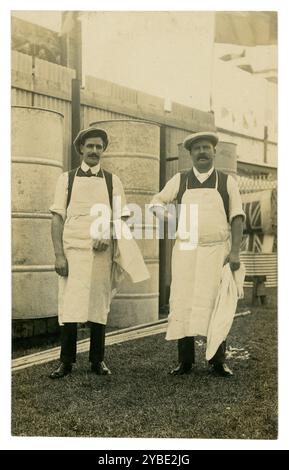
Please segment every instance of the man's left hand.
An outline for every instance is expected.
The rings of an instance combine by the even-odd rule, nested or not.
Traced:
[[[232,272],[237,271],[240,267],[240,260],[239,253],[236,253],[230,252],[229,256],[229,260],[230,268]]]

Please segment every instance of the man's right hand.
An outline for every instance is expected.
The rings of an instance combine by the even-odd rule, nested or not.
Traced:
[[[55,257],[55,269],[56,273],[63,277],[67,277],[68,275],[68,263],[66,258],[64,255],[60,255]]]

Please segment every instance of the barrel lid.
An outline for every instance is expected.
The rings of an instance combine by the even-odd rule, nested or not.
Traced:
[[[27,106],[16,105],[12,105],[11,109],[22,109],[33,110],[37,110],[51,113],[56,114],[64,118],[64,115],[61,113],[57,111],[46,108],[37,107]]]
[[[140,119],[108,119],[110,120],[105,120],[95,121],[89,124],[89,126],[93,126],[103,124],[117,122],[129,122],[138,123],[155,125],[159,127],[161,127],[161,124],[155,121],[146,120]]]

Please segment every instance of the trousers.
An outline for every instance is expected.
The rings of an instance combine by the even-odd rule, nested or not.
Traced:
[[[60,361],[64,363],[76,363],[77,341],[77,323],[65,323],[61,328],[61,346]],[[106,325],[101,324],[97,323],[90,323],[90,341],[89,360],[91,363],[102,362],[104,358],[105,344],[105,329]]]
[[[195,363],[195,337],[185,337],[178,340],[178,358],[179,362],[183,362],[191,364]],[[223,341],[220,345],[214,356],[210,359],[209,363],[213,365],[216,364],[223,364],[225,361],[226,345],[226,341]]]

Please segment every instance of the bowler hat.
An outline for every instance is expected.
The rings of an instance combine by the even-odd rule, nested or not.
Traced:
[[[214,147],[216,146],[219,140],[217,133],[213,132],[197,132],[199,133],[194,133],[189,135],[185,138],[183,142],[183,145],[189,152],[192,144],[198,140],[202,139],[207,140],[208,140],[212,143]]]
[[[107,147],[108,143],[108,137],[106,131],[100,128],[90,127],[89,128],[81,130],[76,137],[73,143],[76,150],[79,154],[81,154],[80,145],[85,143],[85,139],[86,139],[90,137],[101,137],[103,141],[104,145],[104,151]]]

